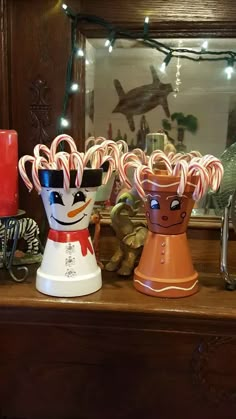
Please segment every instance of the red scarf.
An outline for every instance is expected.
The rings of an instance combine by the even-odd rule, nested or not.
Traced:
[[[92,255],[94,253],[92,244],[89,240],[90,237],[88,229],[79,230],[75,231],[59,231],[51,229],[49,231],[48,238],[53,241],[55,242],[66,243],[79,241],[81,248],[81,252],[83,256],[87,256],[87,251],[88,249]]]

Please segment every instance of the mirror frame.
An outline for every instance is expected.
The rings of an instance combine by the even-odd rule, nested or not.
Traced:
[[[120,0],[115,2],[110,0],[102,0],[99,2],[92,0],[88,2],[81,0],[77,10],[75,10],[83,14],[88,14],[98,16],[112,23],[116,26],[135,32],[139,32],[143,30],[144,19],[147,14],[150,18],[149,32],[150,36],[160,38],[189,38],[187,37],[204,38],[229,38],[236,37],[236,9],[234,0],[221,0],[220,5],[218,0],[202,0],[200,4],[186,0],[180,0],[177,5],[176,0],[169,0],[168,2],[161,0],[150,0],[146,3],[141,0]],[[73,99],[72,108],[72,117],[76,124],[73,128],[72,136],[76,138],[85,138],[85,63],[80,61],[74,62],[74,73],[79,80],[81,88],[80,93]],[[107,32],[102,28],[89,23],[85,23],[81,22],[77,36],[77,41],[81,48],[85,48],[86,38],[103,38],[107,36]],[[80,140],[78,146],[83,151],[84,142]]]
[[[151,0],[147,3],[140,0],[120,0],[116,2],[108,0],[103,0],[99,3],[95,0],[87,2],[81,1],[80,13],[91,14],[101,17],[111,22],[116,26],[125,28],[131,31],[138,32],[142,31],[145,16],[149,15],[150,21],[149,32],[150,36],[160,38],[186,38],[190,37],[194,38],[231,38],[236,37],[236,9],[234,0],[215,0],[203,0],[200,4],[186,0],[182,0],[177,4],[175,0],[171,0],[167,2],[160,0]],[[190,219],[189,228],[211,229],[219,229],[221,225],[221,220],[219,216],[207,217],[195,216]],[[106,32],[101,28],[87,23],[81,25],[78,35],[81,47],[85,46],[86,38],[102,38],[107,36]],[[85,139],[85,68],[75,68],[73,70],[81,75],[80,81],[83,88],[77,100],[78,105],[82,106],[83,112],[80,112],[79,123],[81,136]],[[102,224],[110,224],[111,222],[108,211],[101,211],[102,219]],[[144,219],[144,215],[140,214],[133,219],[139,221]],[[76,109],[76,103],[72,107]]]

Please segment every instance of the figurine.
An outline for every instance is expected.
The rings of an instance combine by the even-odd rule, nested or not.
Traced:
[[[0,221],[0,238],[3,252],[6,244],[6,240],[14,240],[15,236],[16,228],[16,221],[18,224],[18,235],[17,240],[22,239],[26,240],[27,248],[26,255],[22,252],[18,252],[19,257],[15,257],[13,263],[16,264],[26,263],[35,263],[41,261],[41,246],[39,238],[39,228],[37,222],[30,218],[23,218],[18,220],[10,219],[6,225]],[[5,239],[5,232],[7,228],[7,233]]]
[[[136,214],[136,210],[130,205],[124,202],[118,202],[113,208],[111,212],[111,219],[113,228],[119,241],[118,248],[113,255],[110,261],[106,264],[105,269],[108,271],[115,271],[118,269],[117,274],[124,276],[129,276],[133,271],[136,262],[141,253],[147,234],[147,228],[143,222],[138,223],[134,223],[129,219]],[[127,213],[122,215],[122,211]]]

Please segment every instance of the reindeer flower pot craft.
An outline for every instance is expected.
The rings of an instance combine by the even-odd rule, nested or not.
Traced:
[[[42,262],[37,272],[36,281],[36,289],[45,294],[61,297],[70,297],[86,295],[97,291],[102,286],[101,271],[97,264],[92,243],[88,229],[89,222],[97,190],[102,182],[102,170],[99,166],[105,163],[107,158],[102,147],[91,150],[89,154],[79,153],[72,138],[66,135],[62,135],[55,138],[49,150],[45,145],[37,145],[34,150],[34,156],[23,156],[19,162],[19,171],[29,191],[33,188],[33,184],[42,198],[50,228]],[[63,141],[70,145],[70,153],[63,151],[57,153],[57,147]],[[32,163],[32,184],[26,173],[25,166],[27,161]],[[110,173],[113,168],[113,162],[109,155]],[[90,167],[87,167],[88,162]]]
[[[201,198],[210,186],[214,190],[218,190],[223,174],[223,168],[219,160],[209,155],[202,157],[196,151],[185,155],[169,153],[168,158],[162,151],[154,151],[150,157],[147,165],[139,165],[131,158],[128,164],[122,169],[123,173],[127,171],[127,167],[132,165],[136,167],[134,175],[135,186],[141,198],[143,199],[148,228],[148,232],[141,257],[138,265],[134,272],[134,286],[138,291],[153,296],[174,298],[188,296],[198,291],[198,274],[194,269],[186,235],[186,231],[190,215],[195,201]],[[165,164],[166,170],[158,169],[159,165],[162,169]]]

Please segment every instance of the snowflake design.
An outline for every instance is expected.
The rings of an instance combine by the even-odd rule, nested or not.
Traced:
[[[75,277],[76,275],[76,271],[72,269],[67,269],[66,273],[65,271],[65,276],[69,278]]]
[[[66,247],[66,253],[69,254],[73,253],[75,250],[75,245],[73,245],[70,243],[68,243]]]
[[[68,267],[70,267],[74,265],[75,263],[75,258],[70,255],[65,259],[65,265]]]

